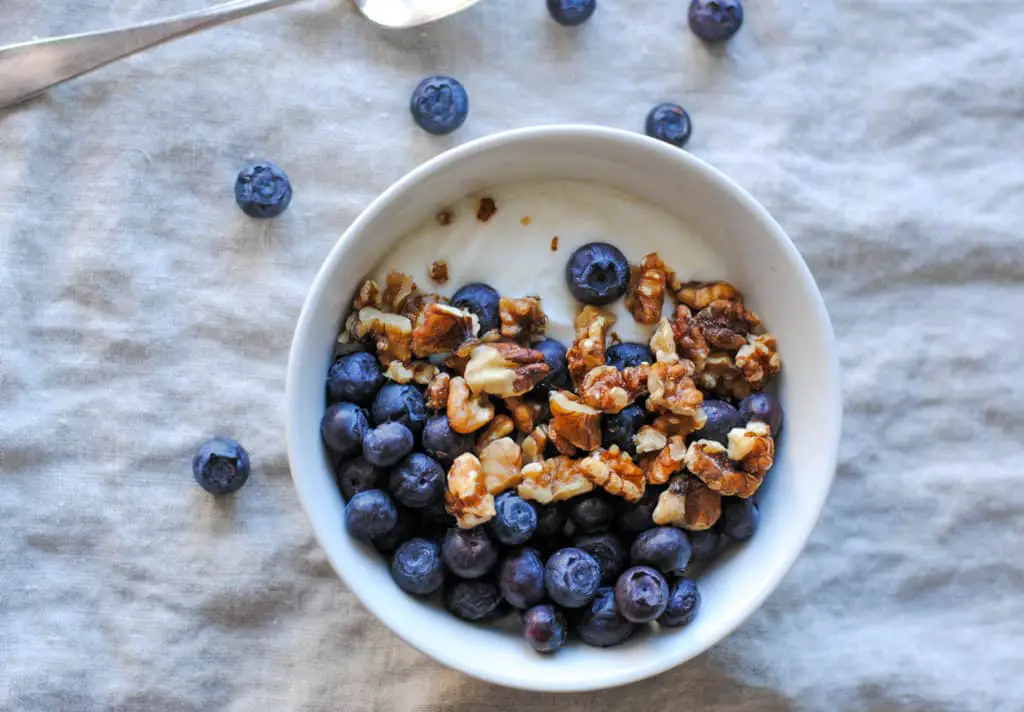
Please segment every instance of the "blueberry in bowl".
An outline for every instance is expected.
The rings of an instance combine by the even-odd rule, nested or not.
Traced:
[[[338,485],[343,498],[347,501],[360,492],[372,489],[382,489],[387,473],[385,469],[373,465],[360,455],[354,458],[344,460],[338,464],[335,473]]]
[[[634,342],[622,342],[609,346],[606,351],[606,363],[621,371],[628,367],[637,367],[644,363],[651,364],[655,363],[655,357],[648,345]]]
[[[578,618],[574,628],[584,643],[596,647],[610,647],[619,645],[627,641],[636,633],[638,626],[624,617],[616,605],[614,587],[602,587],[596,593],[594,597]]]
[[[497,497],[495,503],[496,515],[487,525],[487,530],[496,541],[505,546],[515,546],[523,544],[531,538],[537,528],[537,512],[530,503],[512,492],[506,492]]]
[[[586,605],[595,595],[600,585],[601,575],[600,567],[596,559],[581,549],[573,547],[568,547],[555,552],[548,560],[545,567],[545,585],[549,596],[557,604],[567,608],[578,608]]]
[[[566,266],[565,275],[569,290],[578,301],[584,304],[601,306],[610,304],[623,296],[626,292],[630,277],[629,262],[620,249],[607,243],[595,242],[582,246],[573,253]]]
[[[549,604],[536,605],[523,613],[522,617],[523,627],[523,636],[532,648],[539,653],[552,653],[559,649],[565,644],[567,635],[567,628],[564,616],[553,606]]]
[[[659,618],[666,610],[669,599],[669,588],[666,580],[662,574],[651,567],[639,566],[627,570],[619,578],[615,586],[615,600],[617,609],[628,620],[634,623],[649,623]]]
[[[646,424],[648,417],[647,411],[639,405],[635,404],[625,408],[618,413],[606,415],[602,420],[602,446],[608,448],[614,445],[633,456],[636,456],[635,437],[642,426]]]
[[[457,457],[471,451],[476,443],[473,435],[456,433],[452,428],[447,416],[443,414],[430,417],[426,422],[422,435],[423,447],[426,453],[446,466],[450,466]]]
[[[473,283],[462,287],[455,292],[451,299],[451,305],[469,312],[476,316],[479,322],[479,333],[482,335],[500,328],[500,318],[499,309],[500,295],[493,287],[480,283]]]
[[[687,569],[691,556],[691,547],[686,533],[676,527],[664,526],[648,530],[639,534],[633,543],[630,552],[631,563],[635,566],[648,566],[658,569],[663,575],[680,575]]]
[[[473,579],[483,577],[493,569],[498,559],[498,548],[482,528],[467,530],[451,527],[445,536],[442,548],[442,554],[445,565],[455,575],[464,579]]]
[[[367,490],[357,494],[350,499],[345,508],[345,525],[348,532],[354,537],[361,539],[369,540],[387,535],[398,523],[398,511],[394,502],[388,494],[380,490]]]
[[[372,465],[379,467],[389,467],[395,464],[411,452],[414,446],[414,438],[411,430],[400,422],[386,422],[376,427],[367,431],[363,440],[363,458]]]
[[[422,432],[427,419],[427,411],[423,395],[415,386],[390,382],[380,389],[373,401],[371,411],[372,422],[377,426],[391,422],[398,422],[408,428],[417,439]]]
[[[389,488],[393,496],[400,504],[413,509],[423,508],[442,501],[445,484],[445,471],[439,463],[423,453],[414,452],[401,459],[391,470],[389,481]]]
[[[744,419],[739,411],[732,405],[724,401],[706,399],[702,405],[702,409],[706,417],[705,425],[689,437],[693,440],[712,440],[724,446],[728,445],[728,433],[735,428],[741,428],[749,419]]]
[[[676,627],[682,627],[688,625],[696,618],[700,605],[700,595],[697,585],[691,578],[681,578],[671,586],[667,604],[664,611],[657,619],[658,623],[663,626]]]
[[[499,588],[503,598],[516,608],[526,609],[543,601],[546,595],[545,586],[545,566],[540,556],[535,549],[524,548],[513,552],[502,560],[499,571]]]
[[[444,597],[444,607],[453,615],[464,620],[474,622],[481,622],[497,618],[502,612],[503,599],[497,588],[492,582],[483,580],[457,581],[446,590]]]
[[[440,589],[444,581],[444,569],[442,564],[440,546],[435,542],[420,538],[413,538],[398,546],[392,558],[391,571],[396,584],[404,591],[413,595],[426,596]]]
[[[362,451],[363,441],[369,429],[368,421],[364,410],[355,404],[349,403],[337,403],[328,407],[321,421],[321,434],[324,443],[332,452],[341,457],[350,457]]]
[[[327,381],[328,396],[331,402],[346,401],[365,407],[371,404],[375,395],[385,381],[382,369],[377,358],[365,351],[337,357],[328,372]]]

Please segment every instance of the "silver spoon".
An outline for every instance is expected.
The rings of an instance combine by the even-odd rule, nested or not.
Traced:
[[[17,104],[54,86],[133,54],[168,41],[247,16],[293,4],[301,0],[232,0],[203,10],[111,30],[98,31],[33,41],[0,48],[0,108]],[[359,11],[370,20],[385,27],[402,28],[417,26],[443,18],[475,4],[478,0],[353,0]]]

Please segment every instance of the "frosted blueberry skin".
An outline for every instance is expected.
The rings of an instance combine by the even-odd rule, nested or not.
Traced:
[[[671,627],[682,627],[690,624],[696,617],[699,611],[701,600],[699,591],[695,582],[688,578],[682,578],[671,587],[667,606],[664,612],[657,620],[660,625]]]
[[[445,593],[444,600],[445,609],[457,617],[472,622],[483,622],[497,617],[502,611],[502,598],[499,591],[493,583],[483,580],[473,580],[471,581],[459,581],[449,587]]]
[[[535,606],[524,613],[522,618],[523,624],[523,636],[533,649],[540,653],[553,653],[562,647],[566,642],[567,628],[564,616],[553,606],[549,604]]]
[[[628,286],[630,271],[628,261],[623,253],[616,247],[607,243],[596,242],[587,244],[577,249],[570,258],[566,266],[565,276],[570,291],[577,300],[585,304],[601,306],[610,304],[623,296]]]
[[[410,101],[410,112],[416,124],[425,131],[434,135],[443,135],[451,133],[463,125],[468,115],[469,107],[469,97],[464,85],[456,79],[449,76],[435,75],[423,79],[413,91]]]
[[[616,606],[614,590],[612,587],[603,587],[598,590],[594,598],[587,607],[582,610],[575,623],[574,630],[586,644],[597,647],[611,647],[623,643],[633,636],[638,627],[621,615]]]
[[[348,401],[361,406],[369,406],[385,380],[378,358],[364,351],[351,354],[337,357],[328,372],[326,385],[330,402]]]
[[[400,588],[410,594],[421,596],[429,595],[440,588],[444,580],[444,571],[441,559],[440,546],[435,542],[420,538],[414,538],[400,545],[393,556],[391,567],[392,577]]]
[[[335,403],[327,408],[321,422],[321,434],[324,444],[335,454],[343,458],[351,457],[360,453],[362,449],[364,439],[369,427],[365,411],[354,403]]]
[[[589,20],[596,10],[597,4],[596,0],[546,0],[546,4],[549,14],[558,24],[568,27],[578,26]]]
[[[761,422],[768,424],[772,435],[777,435],[783,426],[784,414],[779,398],[773,394],[761,392],[753,394],[742,400],[739,407],[739,415],[744,424],[752,421]]]
[[[668,526],[648,530],[639,534],[633,543],[630,552],[631,563],[635,566],[649,566],[657,569],[665,575],[679,575],[684,572],[691,558],[691,548],[687,535],[682,530]]]
[[[617,534],[608,532],[600,534],[580,535],[574,539],[574,545],[593,556],[598,563],[601,573],[601,585],[613,585],[618,577],[626,567],[629,559],[628,549]]]
[[[366,433],[363,442],[363,456],[369,463],[378,467],[389,467],[396,464],[414,449],[414,438],[410,429],[398,422],[389,422],[380,425]]]
[[[292,199],[293,191],[288,175],[278,165],[268,162],[259,162],[251,165],[241,170],[237,177],[234,190],[236,202],[242,211],[248,216],[259,219],[267,219],[277,217],[287,209]]]
[[[399,503],[413,509],[422,508],[442,501],[445,484],[445,471],[439,463],[423,453],[413,452],[400,461],[392,468],[389,480],[389,489]]]
[[[701,407],[707,417],[704,427],[690,436],[691,441],[702,440],[711,440],[719,443],[728,447],[728,433],[733,429],[742,427],[748,422],[741,417],[741,413],[733,406],[723,401],[715,400],[705,400]]]
[[[488,536],[482,527],[468,530],[450,528],[445,535],[442,547],[443,560],[448,569],[457,576],[464,579],[474,579],[484,576],[494,568],[499,554],[497,546]]]
[[[396,526],[398,519],[398,513],[394,502],[389,495],[381,490],[368,490],[357,494],[349,501],[345,508],[345,526],[350,535],[360,539],[371,540],[375,538],[385,536]]]
[[[718,526],[723,535],[731,539],[741,541],[750,539],[756,533],[760,520],[759,510],[753,499],[743,499],[732,497],[723,498],[721,516]]]
[[[366,490],[383,488],[387,473],[385,469],[377,467],[369,463],[361,456],[342,461],[336,468],[336,479],[344,500],[348,501],[356,494]]]
[[[522,609],[528,608],[542,601],[545,597],[544,564],[537,552],[532,549],[523,549],[506,556],[500,565],[498,581],[501,594],[512,606]]]
[[[517,546],[529,541],[537,526],[537,513],[530,503],[523,499],[513,492],[505,492],[497,497],[495,502],[496,516],[487,523],[487,531],[496,541],[505,546]]]
[[[549,596],[556,603],[567,608],[578,608],[586,605],[594,596],[600,585],[601,573],[600,566],[592,556],[579,548],[569,547],[556,551],[548,560],[545,567],[545,586]]]
[[[692,123],[689,115],[680,105],[673,103],[662,103],[652,108],[647,116],[645,124],[645,133],[651,137],[680,148],[684,147],[692,135]]]
[[[635,623],[648,623],[657,619],[667,608],[669,596],[669,588],[666,580],[662,574],[651,567],[640,566],[628,569],[619,578],[615,587],[615,601],[617,609],[628,620]]]
[[[692,32],[703,41],[710,43],[724,42],[737,33],[743,23],[743,6],[741,0],[692,0],[688,12],[688,22]]]
[[[237,441],[226,437],[216,437],[209,440],[199,447],[193,458],[192,467],[195,481],[206,491],[215,495],[231,494],[241,488],[248,480],[251,468],[249,454]]]
[[[427,454],[448,467],[458,456],[472,451],[475,444],[475,438],[472,434],[468,435],[459,434],[452,430],[447,416],[442,414],[432,417],[426,421],[422,436],[423,448]]]
[[[427,418],[427,411],[425,401],[421,392],[415,386],[392,383],[387,383],[378,392],[373,401],[371,409],[371,417],[374,425],[378,426],[390,422],[398,422],[407,427],[413,433],[414,437],[419,438],[424,428]]]
[[[482,283],[473,283],[462,287],[452,296],[451,303],[456,308],[468,311],[476,316],[479,322],[479,336],[500,328],[500,294],[492,287]]]

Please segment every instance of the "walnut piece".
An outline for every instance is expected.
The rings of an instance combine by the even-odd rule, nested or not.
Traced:
[[[412,370],[404,365],[401,361],[396,360],[389,363],[384,373],[385,377],[392,381],[402,384],[407,384],[412,382],[414,374]]]
[[[721,495],[710,489],[698,479],[685,475],[673,477],[667,489],[659,495],[658,502],[652,516],[654,523],[660,526],[673,526],[692,531],[700,531],[710,529],[717,522],[721,515]]]
[[[480,460],[474,455],[467,453],[456,458],[447,475],[447,489],[445,499],[447,511],[456,518],[458,525],[461,529],[470,529],[485,523],[496,515],[494,496],[487,491],[486,478]]]
[[[449,268],[447,262],[444,260],[436,260],[430,266],[428,274],[431,280],[442,285],[446,284],[449,279]]]
[[[700,310],[705,308],[715,301],[723,300],[728,301],[743,302],[743,295],[728,282],[702,282],[694,281],[681,284],[676,293],[678,300],[691,309]]]
[[[647,486],[643,470],[635,464],[627,453],[621,452],[617,446],[613,445],[608,450],[600,449],[576,463],[576,467],[588,480],[601,487],[610,494],[623,497],[627,502],[638,502],[644,493]]]
[[[597,449],[601,441],[601,412],[580,401],[578,397],[566,391],[552,391],[549,396],[549,404],[552,420],[549,426],[549,436],[562,453],[563,450],[558,441],[564,441],[579,449],[590,451]]]
[[[667,435],[648,425],[640,427],[633,439],[636,451],[638,455],[642,455],[653,452],[659,452],[667,446]]]
[[[389,379],[397,383],[406,384],[413,382],[422,385],[427,385],[439,372],[437,367],[422,361],[413,361],[408,365],[396,360],[389,363],[384,375]]]
[[[479,457],[486,480],[486,490],[494,496],[519,485],[522,480],[521,471],[522,463],[520,446],[508,437],[495,440],[481,450]]]
[[[539,425],[522,440],[521,447],[522,461],[524,465],[540,462],[544,460],[544,453],[548,439],[548,431],[546,426]]]
[[[761,325],[758,316],[745,308],[742,303],[716,299],[698,313],[693,319],[710,346],[721,350],[736,351],[747,343],[747,334]]]
[[[425,396],[426,406],[431,410],[436,411],[445,410],[449,397],[449,391],[451,378],[449,374],[443,371],[438,371],[426,388]]]
[[[665,412],[693,418],[698,428],[703,427],[706,417],[702,412],[703,395],[693,380],[694,366],[692,362],[684,360],[673,364],[662,362],[654,364],[650,369],[648,384],[650,394],[647,403],[647,410]]]
[[[521,473],[523,479],[517,491],[521,498],[547,504],[553,501],[563,501],[593,491],[596,485],[584,476],[583,472],[576,468],[573,460],[565,455],[530,464],[522,468]]]
[[[516,428],[520,432],[526,434],[531,433],[545,415],[546,408],[544,404],[527,401],[516,397],[504,399],[506,407],[510,412]]]
[[[681,435],[686,436],[693,432],[702,428],[706,423],[706,414],[701,407],[693,416],[683,416],[672,414],[664,414],[657,417],[653,422],[651,427],[667,436],[676,435]]]
[[[576,336],[572,346],[567,351],[568,368],[574,384],[579,386],[588,372],[594,368],[605,364],[605,347],[608,331],[614,323],[614,316],[594,306],[586,306],[575,319]]]
[[[763,478],[774,464],[774,441],[771,434],[769,425],[761,422],[754,421],[747,424],[746,428],[734,428],[728,434],[728,443],[727,454],[729,459],[737,463],[743,471]]]
[[[473,348],[464,373],[466,381],[474,392],[492,394],[503,398],[520,396],[532,390],[550,371],[550,367],[546,364],[542,353],[514,343],[478,344]]]
[[[693,320],[691,310],[681,303],[676,309],[674,322],[672,326],[673,334],[678,346],[678,352],[680,356],[693,362],[698,374],[702,372],[710,350],[702,332],[700,328]]]
[[[662,318],[659,323],[652,336],[649,343],[651,350],[655,355],[657,363],[674,363],[679,361],[679,357],[674,333],[671,322],[666,318]]]
[[[667,439],[666,444],[657,455],[646,458],[644,464],[646,479],[651,484],[659,485],[668,482],[670,477],[683,469],[683,464],[687,453],[687,449],[684,438],[679,435],[674,435]]]
[[[391,271],[386,277],[384,293],[381,298],[384,310],[393,313],[402,313],[408,299],[416,292],[417,286],[411,276],[397,271]]]
[[[473,313],[447,305],[434,303],[426,306],[418,318],[418,322],[412,334],[412,344],[414,353],[419,357],[423,357],[455,351],[465,342],[476,337],[479,331],[479,321]]]
[[[477,452],[481,452],[492,443],[511,434],[514,430],[514,424],[512,418],[507,415],[501,414],[495,416],[495,417],[479,435],[476,442],[476,448]]]
[[[602,412],[614,414],[620,412],[634,401],[634,397],[627,391],[625,381],[621,372],[613,366],[605,365],[593,369],[586,374],[579,388],[583,402],[590,407]]]
[[[379,287],[375,281],[371,279],[366,279],[360,286],[353,300],[352,305],[353,310],[357,312],[367,307],[383,310],[383,304]]]
[[[638,366],[625,368],[621,372],[626,389],[633,400],[649,394],[648,383],[651,365],[643,363]]]
[[[781,371],[781,361],[777,351],[777,342],[774,336],[769,334],[749,335],[747,344],[740,348],[736,355],[735,364],[742,374],[743,378],[753,391],[760,391]]]
[[[461,434],[470,434],[487,425],[494,417],[495,411],[486,394],[473,394],[463,377],[455,377],[450,380],[448,401],[446,407],[446,413],[452,430]]]
[[[674,278],[656,252],[646,255],[641,264],[631,269],[631,279],[626,293],[625,304],[637,322],[643,324],[653,324],[658,322],[664,307],[666,284]]]
[[[698,440],[690,445],[685,458],[686,468],[713,490],[725,496],[738,496],[747,499],[756,492],[762,481],[763,477],[738,470],[727,456],[726,448],[717,442],[708,440]]]
[[[527,297],[516,299],[501,297],[499,304],[500,324],[500,332],[502,337],[526,343],[541,338],[545,333],[547,322],[547,318],[541,306],[540,299],[533,297]]]
[[[745,379],[741,370],[736,365],[730,354],[721,352],[712,352],[707,358],[703,370],[699,376],[699,384],[701,388],[714,393],[722,397],[741,400],[753,392],[750,386]]]
[[[385,313],[371,307],[365,307],[359,310],[354,334],[359,340],[371,335],[375,341],[377,355],[382,365],[388,366],[392,361],[408,362],[412,357],[412,323],[408,318],[397,314]]]

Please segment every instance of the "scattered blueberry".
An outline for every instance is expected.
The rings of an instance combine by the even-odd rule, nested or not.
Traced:
[[[648,136],[681,148],[688,142],[692,132],[692,123],[689,115],[680,105],[673,103],[662,103],[652,108],[646,117],[645,131]]]
[[[558,502],[545,505],[533,504],[537,514],[537,525],[534,534],[533,540],[544,540],[552,538],[562,531],[566,521],[565,508]]]
[[[570,290],[575,298],[581,302],[592,305],[607,305],[622,297],[627,288],[630,276],[629,264],[625,256],[618,248],[606,243],[589,243],[576,250],[566,265],[566,279]]]
[[[292,188],[288,177],[282,169],[273,163],[259,162],[244,168],[238,175],[235,186],[235,200],[244,213],[254,218],[275,218],[286,210],[292,200]]]
[[[425,131],[434,135],[443,135],[451,133],[463,125],[468,115],[469,105],[468,93],[462,83],[451,77],[436,75],[424,78],[414,90],[410,102],[410,109],[415,122]]]
[[[329,369],[327,380],[328,397],[331,402],[346,401],[368,407],[385,380],[381,367],[377,358],[366,352],[358,352],[348,355],[338,357]]]
[[[728,432],[734,428],[742,427],[745,423],[736,409],[728,403],[718,400],[705,400],[701,406],[707,418],[704,427],[691,435],[691,440],[707,439],[718,442],[724,446],[728,446]]]
[[[416,535],[416,519],[412,511],[401,507],[397,507],[397,523],[390,531],[383,535],[372,539],[371,543],[377,551],[383,554],[391,554],[402,544]]]
[[[482,335],[500,328],[500,314],[499,310],[500,296],[494,288],[482,283],[473,283],[462,287],[452,296],[451,305],[457,308],[473,313],[479,320],[479,334]]]
[[[569,384],[569,374],[567,364],[567,349],[565,345],[554,339],[548,338],[530,347],[544,354],[544,360],[550,370],[547,376],[538,384],[537,389],[544,391],[567,388]]]
[[[746,540],[751,538],[758,528],[760,517],[759,510],[752,499],[723,498],[722,507],[722,513],[719,523],[719,527],[723,535],[735,540]]]
[[[387,383],[378,392],[372,404],[371,415],[374,425],[380,425],[387,422],[399,422],[411,430],[415,437],[419,437],[423,430],[427,417],[425,401],[421,392],[415,386],[393,383]]]
[[[426,452],[440,462],[448,466],[459,456],[472,450],[475,443],[475,438],[472,434],[468,435],[459,434],[452,430],[447,415],[441,414],[430,418],[426,423],[422,436],[423,447]]]
[[[565,26],[577,26],[583,24],[592,16],[596,9],[596,0],[547,0],[547,9],[554,20],[559,24]]]
[[[492,570],[498,558],[498,549],[481,526],[470,530],[455,528],[449,529],[444,538],[442,553],[444,562],[453,573],[463,579],[473,579],[483,576]]]
[[[724,547],[725,542],[721,534],[717,531],[713,529],[687,533],[691,548],[691,557],[694,562],[709,562],[715,559],[721,552]]]
[[[777,396],[764,392],[751,395],[741,401],[739,408],[739,415],[744,424],[753,421],[763,422],[769,425],[772,435],[776,435],[782,428],[784,417],[782,406]]]
[[[357,405],[350,403],[338,403],[328,407],[321,422],[321,435],[326,446],[336,454],[342,457],[349,457],[357,454],[361,451],[364,438],[369,428],[365,411]]]
[[[687,578],[682,578],[671,587],[667,606],[664,612],[657,620],[662,625],[672,627],[680,627],[685,626],[692,622],[698,613],[700,605],[700,594],[694,581]]]
[[[741,0],[691,0],[688,16],[690,28],[701,40],[712,43],[724,41],[733,36],[741,26],[743,19],[743,9]]]
[[[606,363],[620,370],[630,367],[636,367],[642,363],[655,364],[655,358],[649,347],[645,344],[633,342],[623,342],[610,345],[606,352]]]
[[[403,459],[392,469],[389,480],[389,488],[392,494],[399,503],[410,508],[421,508],[442,501],[445,485],[445,470],[434,460],[423,453],[412,453]]]
[[[352,498],[357,493],[371,489],[380,489],[383,485],[386,471],[371,464],[361,456],[342,461],[336,469],[336,478],[343,497],[346,501]]]
[[[615,520],[616,512],[615,505],[606,497],[599,495],[592,495],[577,498],[571,502],[570,518],[575,525],[578,532],[586,534],[607,531]]]
[[[411,452],[414,446],[414,439],[411,431],[404,425],[398,422],[388,422],[370,430],[366,433],[363,443],[363,457],[372,464],[379,467],[389,467],[395,464]]]
[[[634,438],[638,430],[645,424],[647,415],[645,409],[637,404],[632,404],[616,414],[605,415],[602,419],[602,446],[608,448],[615,445],[635,458],[637,453]]]
[[[390,496],[381,490],[368,490],[357,494],[347,503],[345,510],[345,522],[348,532],[355,537],[368,540],[384,536],[396,526],[398,517],[396,506]]]
[[[631,563],[635,566],[648,566],[656,568],[666,575],[683,574],[691,557],[691,547],[686,534],[679,529],[669,526],[664,526],[641,532],[633,543],[630,552]]]
[[[658,499],[661,493],[666,488],[655,486],[648,486],[642,498],[636,503],[623,502],[620,506],[620,510],[616,522],[616,526],[621,533],[628,534],[636,534],[652,528],[656,526],[653,521],[653,513],[658,503]]]
[[[564,616],[549,604],[535,606],[523,613],[523,636],[534,650],[541,653],[551,653],[556,651],[564,645],[567,631]]]
[[[439,545],[435,542],[420,538],[414,538],[400,545],[393,556],[391,567],[392,577],[401,589],[409,593],[421,596],[429,595],[440,588],[444,580],[444,573]]]
[[[625,618],[635,623],[648,623],[658,618],[666,609],[669,596],[669,587],[661,573],[651,567],[641,566],[630,568],[619,577],[615,587],[615,601],[618,609]]]
[[[235,440],[225,437],[215,437],[201,445],[194,456],[192,464],[193,474],[196,481],[207,492],[217,495],[233,493],[245,484],[250,474],[250,458],[246,450]]]
[[[577,536],[574,541],[574,545],[593,556],[601,570],[601,585],[612,585],[628,564],[628,552],[622,541],[616,534],[610,533]]]
[[[586,644],[597,647],[609,647],[621,644],[630,638],[638,627],[621,615],[616,606],[614,590],[612,587],[604,587],[599,589],[588,607],[583,610],[575,628],[580,637]]]
[[[514,546],[522,544],[529,540],[537,527],[537,514],[529,502],[521,498],[513,492],[505,492],[498,496],[495,502],[496,516],[486,524],[491,536],[500,543],[507,546]]]
[[[545,584],[548,594],[555,603],[568,608],[578,608],[584,606],[592,599],[600,585],[601,572],[597,561],[589,554],[579,548],[569,547],[555,552],[548,560],[545,567]]]
[[[516,608],[526,609],[542,601],[545,596],[545,568],[538,553],[532,549],[522,549],[508,556],[502,561],[499,571],[499,588],[503,597]]]
[[[500,612],[502,600],[500,593],[494,584],[488,581],[476,580],[472,581],[458,581],[446,591],[444,598],[445,609],[454,615],[467,621],[480,622],[496,617]]]

